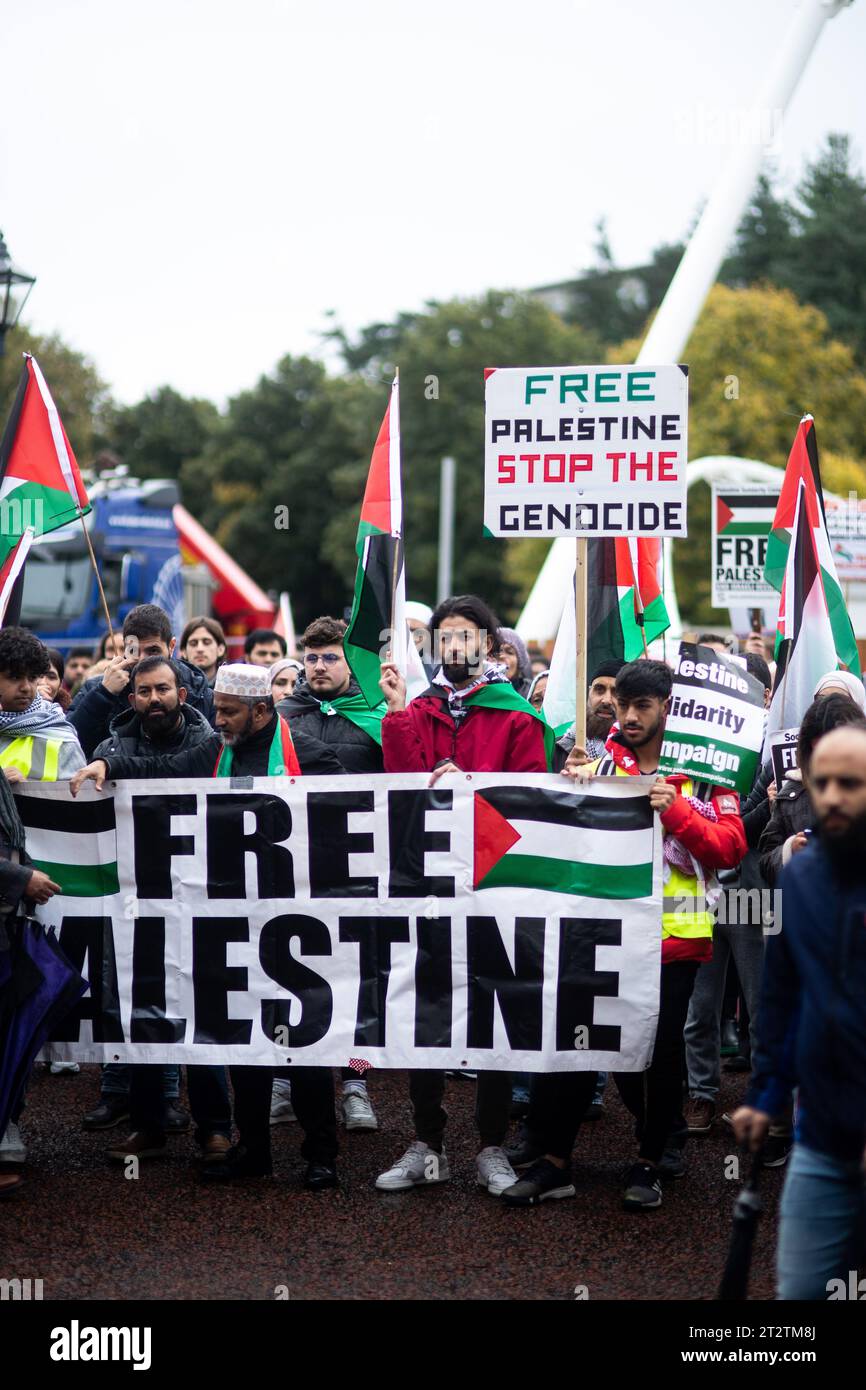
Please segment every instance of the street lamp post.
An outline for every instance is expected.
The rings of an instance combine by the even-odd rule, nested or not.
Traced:
[[[14,328],[35,281],[35,277],[27,275],[13,266],[2,232],[0,232],[0,356],[5,352],[5,337],[8,330]]]

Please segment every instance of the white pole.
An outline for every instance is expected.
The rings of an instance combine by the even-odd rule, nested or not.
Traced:
[[[733,147],[724,170],[708,202],[635,361],[642,364],[678,362],[683,353],[691,333],[729,247],[759,173],[776,120],[783,115],[826,21],[853,0],[801,0],[787,33],[771,63],[755,104],[761,139],[740,142]],[[551,593],[550,581],[559,567],[553,556],[558,547],[568,547],[570,569],[571,552],[570,537],[554,542],[529,596],[523,613],[530,605],[560,612],[562,600],[561,592]],[[671,637],[678,637],[682,628],[673,577],[672,540],[664,540],[665,603],[671,622]],[[521,614],[517,630],[531,638],[537,635],[527,631]]]
[[[454,457],[444,457],[441,461],[438,563],[437,586],[437,604],[452,595],[453,575],[454,523],[455,495],[455,477],[456,465]]]

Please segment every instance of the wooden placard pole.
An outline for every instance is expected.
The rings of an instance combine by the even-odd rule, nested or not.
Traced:
[[[586,749],[587,675],[587,637],[588,615],[587,566],[587,537],[576,537],[575,575],[575,608],[576,700],[575,745],[582,749]]]
[[[79,513],[90,558],[96,579],[108,627],[110,638],[113,645],[114,633],[108,606],[91,541],[87,527],[84,512]]]

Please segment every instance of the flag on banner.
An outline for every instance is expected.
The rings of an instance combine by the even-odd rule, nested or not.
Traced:
[[[402,534],[402,500],[399,407],[399,379],[395,376],[388,405],[373,451],[362,506],[356,541],[358,561],[352,612],[344,639],[346,659],[370,708],[383,702],[380,687],[382,647],[387,646],[393,611],[393,630],[390,641],[391,658],[406,680],[410,699],[428,686],[420,657],[410,637],[405,612],[405,573]]]
[[[601,662],[617,658],[627,663],[644,655],[644,644],[638,617],[643,612],[647,646],[671,625],[657,577],[662,542],[654,539],[618,538],[590,538],[587,543],[588,632],[587,671],[588,678]],[[552,657],[543,706],[544,716],[560,737],[575,720],[575,680],[576,656],[574,577],[572,572]]]
[[[807,414],[800,422],[787,464],[779,500],[768,539],[764,574],[767,582],[781,592],[788,572],[791,545],[797,510],[802,493],[804,513],[812,530],[823,589],[834,641],[835,659],[823,668],[825,672],[841,664],[859,676],[861,669],[856,641],[837,573],[827,529],[814,420]]]
[[[37,537],[48,533],[87,513],[90,506],[75,457],[47,385],[35,358],[26,353],[16,397],[0,444],[0,565],[4,562],[29,526]]]
[[[13,548],[7,552],[6,557],[0,569],[0,628],[6,625],[7,612],[9,613],[10,625],[16,625],[20,616],[20,599],[10,608],[16,583],[23,572],[26,559],[34,537],[33,529],[28,527]]]
[[[716,532],[718,536],[759,535],[769,535],[772,529],[775,513],[772,496],[765,493],[746,494],[733,491],[727,494],[717,493],[716,498]]]
[[[818,548],[818,529],[814,524],[814,510],[810,505],[810,490],[806,478],[799,477],[794,501],[794,511],[782,588],[777,637],[777,669],[765,736],[763,760],[771,758],[771,737],[781,730],[800,724],[820,677],[837,668],[837,651]]]
[[[71,802],[49,795],[40,794],[16,793],[16,802],[21,820],[27,832],[27,849],[34,865],[60,885],[64,897],[100,898],[119,892],[116,820],[113,799],[95,793],[92,798]]]
[[[474,888],[523,887],[608,899],[622,899],[651,895],[653,877],[653,813],[645,792],[614,800],[592,795],[533,787],[488,787],[474,797]]]

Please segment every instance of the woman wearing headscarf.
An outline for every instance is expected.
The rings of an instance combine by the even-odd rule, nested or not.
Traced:
[[[821,677],[816,686],[813,693],[813,699],[823,698],[832,694],[845,695],[853,701],[862,712],[866,713],[866,689],[861,679],[849,671],[834,670]]]
[[[499,658],[506,665],[506,677],[518,693],[526,697],[532,682],[532,674],[531,663],[526,645],[514,629],[499,628],[500,643]]]

